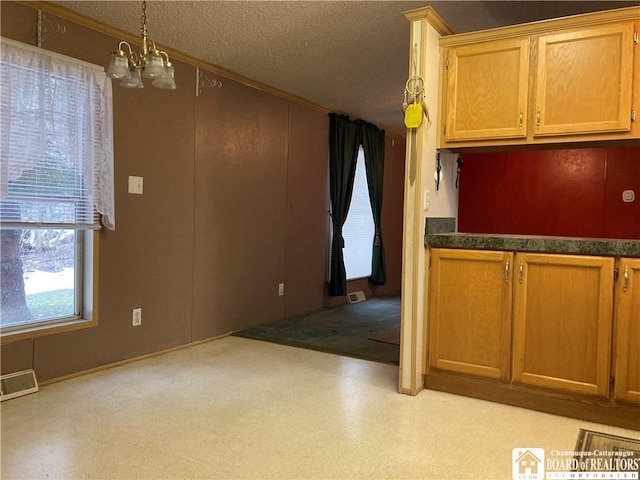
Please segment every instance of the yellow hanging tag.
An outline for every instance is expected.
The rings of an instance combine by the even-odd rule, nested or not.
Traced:
[[[421,105],[417,103],[409,104],[405,112],[405,119],[404,121],[407,128],[415,128],[419,127],[422,121],[423,109]]]

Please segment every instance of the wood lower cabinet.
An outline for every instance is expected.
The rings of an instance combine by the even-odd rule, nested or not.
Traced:
[[[625,428],[640,429],[640,273],[640,258],[622,258],[575,255],[529,253],[432,247],[428,282],[429,296],[426,328],[428,337],[427,367],[424,379],[427,388]],[[614,276],[615,266],[618,270],[617,281]]]
[[[640,403],[640,259],[628,259],[622,258],[619,265],[619,276],[616,288],[616,311],[615,378],[614,397],[620,399]]]
[[[594,395],[605,396],[609,395],[611,355],[611,334],[612,330],[614,259],[606,257],[575,256],[522,253],[516,256],[515,300],[514,304],[512,378],[515,382]]]
[[[438,369],[495,378],[508,379],[510,370],[511,318],[511,268],[514,254],[507,252],[443,249],[431,249],[431,268],[429,322],[429,367]]]

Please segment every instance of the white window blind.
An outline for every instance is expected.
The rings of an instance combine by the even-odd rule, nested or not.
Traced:
[[[364,154],[362,147],[360,147],[358,154],[354,184],[351,202],[345,223],[343,227],[343,236],[345,243],[343,253],[347,280],[371,276],[372,266],[372,250],[375,228],[370,204],[366,173]]]
[[[102,214],[102,223],[112,230],[115,226],[113,179],[113,147],[111,83],[104,73],[103,68],[41,49],[2,38],[2,54],[0,64],[1,131],[0,184],[1,203],[0,216],[3,227],[20,226],[36,226],[66,228],[98,228],[97,213]]]

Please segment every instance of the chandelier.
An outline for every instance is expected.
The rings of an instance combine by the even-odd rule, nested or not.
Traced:
[[[144,88],[142,78],[153,79],[152,86],[163,89],[176,89],[174,77],[174,69],[166,52],[157,49],[155,43],[147,38],[147,24],[146,1],[142,1],[141,30],[141,42],[140,53],[134,51],[129,43],[125,41],[120,42],[117,49],[111,54],[109,67],[106,75],[111,78],[120,81],[120,86],[127,88]],[[123,46],[127,48],[127,52],[123,51]]]

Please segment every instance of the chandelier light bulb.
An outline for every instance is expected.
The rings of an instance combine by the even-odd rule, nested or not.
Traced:
[[[129,70],[129,77],[125,78],[120,82],[120,86],[127,88],[144,88],[144,85],[142,81],[141,71],[140,67],[133,66]]]
[[[163,77],[158,78],[153,81],[152,85],[158,88],[163,89],[173,90],[177,88],[175,83],[174,74],[174,68],[169,61],[165,69],[166,75]]]
[[[143,77],[152,79],[161,78],[166,76],[166,72],[164,62],[162,57],[157,50],[147,54],[144,58],[144,66]]]
[[[121,79],[125,78],[129,76],[129,62],[127,58],[122,50],[115,50],[111,55],[110,64],[107,72],[107,76],[113,79]]]

